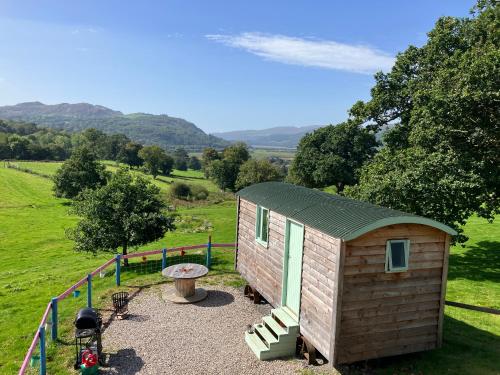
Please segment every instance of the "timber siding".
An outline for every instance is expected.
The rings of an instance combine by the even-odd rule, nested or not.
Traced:
[[[342,296],[340,330],[337,364],[437,348],[438,344],[439,321],[442,292],[443,269],[447,236],[445,232],[428,226],[416,224],[397,224],[375,230],[346,243]],[[409,270],[401,273],[385,273],[386,242],[390,239],[410,239]]]
[[[341,241],[322,233],[315,229],[305,226],[303,253],[301,304],[300,319],[300,331],[327,359],[330,351],[331,337],[334,332],[332,325],[332,316],[334,308],[334,293],[335,289],[337,256],[340,249]]]
[[[285,224],[286,218],[278,213],[270,211],[268,242],[267,248],[257,242],[255,238],[256,212],[256,205],[253,203],[240,198],[238,238],[238,250],[237,269],[246,280],[261,293],[269,303],[276,307],[281,305],[281,298],[284,250]]]

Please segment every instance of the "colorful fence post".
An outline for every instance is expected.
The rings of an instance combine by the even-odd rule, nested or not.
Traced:
[[[46,375],[46,358],[45,337],[45,328],[43,325],[39,327],[39,336],[40,356],[40,374],[42,375]]]
[[[93,275],[89,274],[87,276],[87,307],[92,308],[92,276]]]
[[[120,286],[120,281],[121,263],[121,255],[119,254],[117,254],[115,258],[116,262],[116,286]]]
[[[52,341],[56,341],[57,340],[58,332],[58,313],[57,309],[58,305],[58,299],[55,297],[51,299],[51,308],[52,314],[51,321],[52,325],[51,332],[51,337]]]
[[[162,250],[162,270],[166,268],[167,266],[167,249],[165,248],[163,249]]]
[[[206,262],[206,266],[209,270],[211,266],[211,246],[212,248],[211,240],[211,236],[209,236],[207,246]]]

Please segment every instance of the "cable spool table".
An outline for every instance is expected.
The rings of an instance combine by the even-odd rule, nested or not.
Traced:
[[[164,294],[164,298],[169,301],[176,303],[192,303],[200,301],[207,297],[207,291],[202,288],[195,288],[195,283],[196,279],[202,277],[208,273],[208,268],[200,264],[186,263],[166,267],[161,274],[165,277],[174,278],[175,284],[175,290],[168,290]]]

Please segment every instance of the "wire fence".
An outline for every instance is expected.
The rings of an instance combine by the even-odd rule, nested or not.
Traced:
[[[235,253],[235,243],[212,243],[210,236],[208,243],[204,244],[162,249],[129,254],[124,256],[118,255],[110,259],[93,271],[82,278],[59,295],[51,299],[43,313],[38,329],[34,336],[19,370],[19,375],[30,373],[37,367],[41,375],[46,375],[47,359],[46,349],[49,337],[52,342],[56,342],[58,338],[59,323],[62,319],[66,319],[73,313],[73,309],[67,309],[63,312],[61,303],[69,297],[80,298],[79,305],[83,299],[88,307],[93,307],[93,291],[100,280],[104,280],[98,290],[113,285],[120,286],[122,281],[144,275],[155,274],[172,265],[183,263],[196,263],[206,265],[210,270],[212,263],[217,264],[219,255],[223,255],[221,251]],[[109,277],[114,277],[114,283],[110,283]]]

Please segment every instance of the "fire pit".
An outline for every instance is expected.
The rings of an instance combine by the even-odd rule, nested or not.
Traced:
[[[208,272],[208,268],[202,265],[189,263],[184,263],[176,265],[170,266],[161,271],[163,276],[173,278],[175,282],[175,289],[170,289],[164,294],[164,298],[169,301],[176,303],[194,303],[202,300],[207,297],[207,292],[202,288],[195,288],[195,280],[207,274]]]

